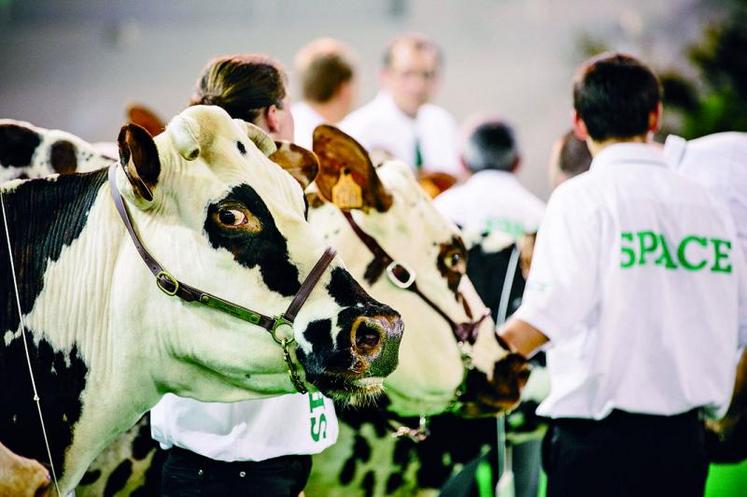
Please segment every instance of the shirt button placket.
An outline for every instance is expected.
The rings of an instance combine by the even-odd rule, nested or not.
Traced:
[[[246,473],[245,471],[241,471],[240,470],[239,475],[241,478],[245,478],[246,477]]]

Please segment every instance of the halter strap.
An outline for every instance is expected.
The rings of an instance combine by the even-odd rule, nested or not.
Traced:
[[[487,314],[482,315],[478,320],[463,324],[456,324],[444,311],[419,289],[415,280],[415,274],[406,266],[392,258],[376,240],[367,233],[363,231],[353,218],[352,213],[348,210],[342,210],[343,215],[354,232],[379,263],[373,272],[367,273],[366,277],[371,284],[375,283],[385,271],[390,275],[390,279],[397,279],[393,274],[397,265],[409,273],[408,281],[404,284],[396,284],[401,288],[411,291],[417,295],[449,324],[455,337],[459,343],[467,342],[473,345],[477,336],[477,327],[485,318]],[[473,319],[472,311],[460,291],[459,293],[466,313],[469,318]]]
[[[187,302],[197,302],[263,328],[269,332],[275,341],[283,347],[284,355],[294,387],[302,394],[308,391],[301,380],[296,367],[291,358],[288,347],[294,340],[292,333],[281,334],[280,328],[292,325],[299,311],[336,255],[335,249],[328,247],[307,276],[285,312],[275,317],[271,317],[226,300],[182,282],[168,272],[150,253],[144,245],[132,223],[129,211],[116,185],[116,170],[117,164],[113,164],[108,170],[108,178],[113,201],[135,247],[148,268],[155,277],[158,288],[169,296],[175,296]]]

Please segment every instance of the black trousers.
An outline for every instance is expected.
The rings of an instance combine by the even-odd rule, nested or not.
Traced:
[[[614,411],[611,415],[600,421],[576,419],[557,419],[552,421],[543,443],[543,466],[548,476],[547,497],[660,497],[664,496],[703,497],[708,468],[705,447],[705,430],[696,410],[674,416],[645,415]]]
[[[311,455],[296,455],[279,457],[258,462],[223,462],[210,459],[180,448],[175,447],[169,450],[163,469],[161,493],[162,497],[297,497],[306,485],[311,467]]]

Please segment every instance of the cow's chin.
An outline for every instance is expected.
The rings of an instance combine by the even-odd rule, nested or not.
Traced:
[[[360,407],[373,405],[377,399],[383,392],[383,383],[384,379],[381,377],[352,377],[347,375],[322,373],[308,378],[324,395],[331,398],[336,402],[345,405]]]

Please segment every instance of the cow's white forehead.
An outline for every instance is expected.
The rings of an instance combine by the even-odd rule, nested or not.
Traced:
[[[190,194],[205,197],[209,202],[219,199],[234,187],[243,184],[251,186],[268,206],[270,210],[282,216],[286,214],[298,215],[304,211],[303,193],[299,185],[290,175],[267,158],[247,135],[246,129],[239,121],[231,119],[223,109],[215,106],[197,106],[185,110],[170,123],[166,132],[155,138],[162,165],[164,187],[168,189],[169,180],[177,180],[176,175],[191,179]],[[172,128],[177,127],[185,128],[178,131],[179,138],[185,136],[193,138],[199,145],[199,156],[193,162],[184,158],[178,153],[183,147]]]

